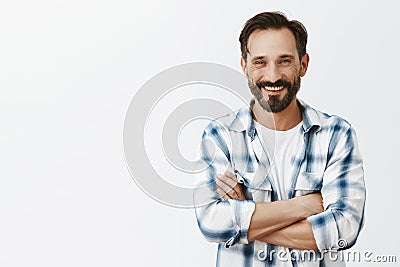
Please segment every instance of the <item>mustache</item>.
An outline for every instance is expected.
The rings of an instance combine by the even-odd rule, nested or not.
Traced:
[[[282,87],[280,86],[286,87],[290,87],[292,85],[289,81],[280,79],[280,80],[277,81],[273,83],[265,80],[261,80],[261,81],[255,83],[255,84],[258,88],[267,87]]]

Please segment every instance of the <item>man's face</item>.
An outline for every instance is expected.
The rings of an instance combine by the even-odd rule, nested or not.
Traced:
[[[300,86],[300,77],[304,76],[307,69],[309,59],[307,54],[303,56],[301,62],[297,51],[295,37],[289,29],[284,28],[277,30],[256,30],[250,35],[247,46],[249,51],[246,61],[242,58],[241,63],[243,70],[249,81],[249,86],[252,93],[262,108],[267,111],[276,113],[285,109],[295,98]]]

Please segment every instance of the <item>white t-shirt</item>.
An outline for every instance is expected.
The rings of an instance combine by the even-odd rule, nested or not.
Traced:
[[[290,185],[293,168],[291,161],[294,156],[296,155],[302,141],[303,136],[300,130],[302,125],[301,121],[298,125],[286,131],[278,131],[267,128],[258,123],[256,123],[258,129],[261,134],[261,138],[262,144],[267,153],[267,155],[270,161],[271,169],[271,175],[274,185],[275,186],[280,200],[288,199],[288,192]]]
[[[257,131],[261,134],[261,141],[264,148],[270,161],[271,171],[270,177],[271,177],[278,194],[278,199],[283,200],[288,199],[288,193],[290,185],[293,168],[291,161],[296,154],[302,142],[302,134],[300,130],[302,125],[301,121],[298,125],[286,131],[278,131],[269,129],[256,122]],[[292,263],[290,260],[290,252],[288,248],[277,246],[277,260],[275,266],[282,267],[292,267]],[[282,260],[278,259],[282,256]]]

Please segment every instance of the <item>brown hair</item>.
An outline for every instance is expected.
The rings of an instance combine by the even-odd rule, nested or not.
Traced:
[[[306,29],[302,23],[296,20],[289,21],[286,16],[286,15],[280,12],[265,12],[258,14],[248,20],[245,24],[241,32],[239,39],[241,48],[242,58],[246,61],[246,56],[249,51],[247,45],[249,37],[253,31],[258,30],[265,30],[269,29],[278,30],[284,28],[289,29],[293,34],[295,38],[297,51],[300,61],[306,52],[306,48],[308,35]]]

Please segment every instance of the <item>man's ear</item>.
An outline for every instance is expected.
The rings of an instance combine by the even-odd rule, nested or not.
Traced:
[[[307,53],[305,54],[304,54],[302,58],[300,64],[301,62],[301,67],[300,76],[303,77],[306,73],[310,59],[309,55]]]
[[[247,72],[246,62],[244,58],[242,56],[240,62],[242,68],[243,74],[247,77],[248,77]]]

